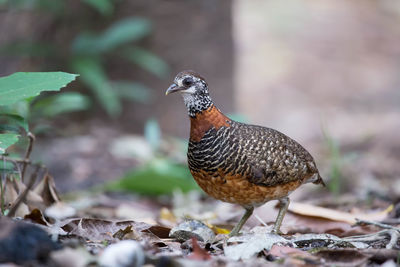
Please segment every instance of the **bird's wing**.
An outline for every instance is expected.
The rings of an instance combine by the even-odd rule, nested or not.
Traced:
[[[312,157],[302,146],[292,139],[280,132],[272,129],[259,126],[247,125],[242,125],[238,128],[244,130],[240,135],[243,137],[240,142],[242,151],[247,155],[247,164],[249,167],[249,173],[248,180],[258,185],[273,186],[280,184],[284,184],[298,180],[305,181],[318,173]]]

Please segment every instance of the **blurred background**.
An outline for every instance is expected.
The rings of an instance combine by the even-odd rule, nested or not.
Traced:
[[[189,122],[182,99],[177,95],[165,96],[165,91],[178,71],[189,69],[199,72],[207,79],[213,100],[221,110],[239,120],[274,128],[292,137],[309,150],[314,157],[333,195],[350,192],[364,198],[375,194],[386,199],[400,196],[400,4],[398,0],[366,1],[331,0],[327,1],[232,0],[136,0],[0,0],[0,77],[19,71],[64,71],[80,74],[78,80],[62,90],[62,94],[42,94],[32,105],[30,120],[37,138],[32,158],[47,164],[61,192],[87,188],[107,182],[111,188],[130,188],[136,192],[151,194],[169,193],[176,185],[184,191],[196,188],[185,165]]]

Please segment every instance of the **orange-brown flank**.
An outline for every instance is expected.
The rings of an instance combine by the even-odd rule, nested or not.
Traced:
[[[191,171],[192,175],[200,187],[209,195],[219,200],[231,203],[235,203],[244,206],[259,206],[268,201],[281,198],[287,196],[292,191],[293,191],[301,185],[303,181],[299,180],[276,186],[261,186],[251,183],[244,177],[239,174],[237,175],[223,175],[222,171],[218,172],[222,175],[217,177],[211,176],[204,171],[196,172]]]

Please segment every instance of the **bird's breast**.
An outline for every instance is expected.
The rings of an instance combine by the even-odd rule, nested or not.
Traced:
[[[218,130],[222,127],[229,127],[231,120],[222,113],[212,104],[208,109],[196,114],[195,117],[190,117],[190,141],[196,142],[200,142],[206,133],[212,129]]]

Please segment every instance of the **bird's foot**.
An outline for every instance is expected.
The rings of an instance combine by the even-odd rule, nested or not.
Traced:
[[[280,235],[284,234],[278,229],[274,229],[276,228],[272,229],[271,234]]]

